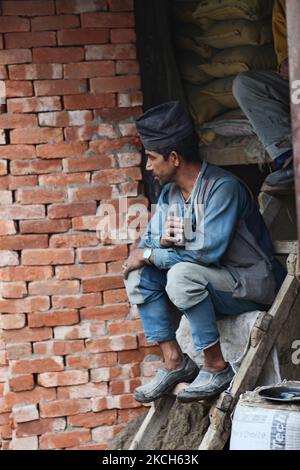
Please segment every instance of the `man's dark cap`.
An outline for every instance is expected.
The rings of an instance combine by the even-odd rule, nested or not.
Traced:
[[[169,147],[178,143],[190,135],[194,134],[194,129],[191,120],[189,116],[179,101],[170,101],[149,109],[140,117],[136,121],[137,129],[144,147],[149,150],[157,150]]]

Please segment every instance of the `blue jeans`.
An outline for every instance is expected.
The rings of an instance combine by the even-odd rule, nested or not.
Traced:
[[[230,315],[236,315],[255,310],[265,310],[266,306],[248,300],[235,298],[231,295],[236,281],[229,272],[224,268],[207,267],[191,263],[178,263],[169,270],[159,270],[153,266],[146,266],[129,274],[128,278],[125,283],[129,299],[133,304],[137,304],[143,325],[146,338],[148,342],[162,342],[175,340],[177,326],[174,311],[174,304],[180,312],[186,316],[190,323],[195,349],[199,351],[209,348],[219,341],[219,335],[217,320]]]

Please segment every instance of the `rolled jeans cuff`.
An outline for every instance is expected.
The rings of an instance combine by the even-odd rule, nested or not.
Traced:
[[[176,340],[176,333],[175,331],[165,330],[166,331],[161,331],[153,332],[149,333],[145,332],[145,336],[148,343],[159,343]]]
[[[292,150],[292,143],[288,144],[288,138],[286,142],[287,145],[284,147],[280,147],[279,148],[278,143],[274,143],[266,147],[266,150],[270,157],[273,161],[285,153],[291,150]]]

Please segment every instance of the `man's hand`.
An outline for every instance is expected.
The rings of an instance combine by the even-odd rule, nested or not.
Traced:
[[[184,229],[184,225],[182,219],[178,217],[169,217],[166,222],[164,229],[164,232],[161,238],[160,242],[161,246],[166,247],[171,246],[175,243],[179,241],[183,237]]]
[[[142,267],[146,264],[146,262],[143,257],[144,251],[144,249],[135,249],[135,250],[131,252],[128,258],[124,263],[122,267],[123,267],[123,272],[125,279],[127,279],[129,272],[134,271],[132,270],[138,269]]]
[[[280,76],[285,80],[289,80],[289,62],[287,57],[280,65],[279,70],[279,72]]]

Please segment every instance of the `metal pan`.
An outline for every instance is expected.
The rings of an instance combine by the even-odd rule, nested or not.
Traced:
[[[280,387],[272,387],[266,388],[258,392],[258,395],[267,400],[285,402],[300,402],[300,387],[292,386],[282,386]]]

